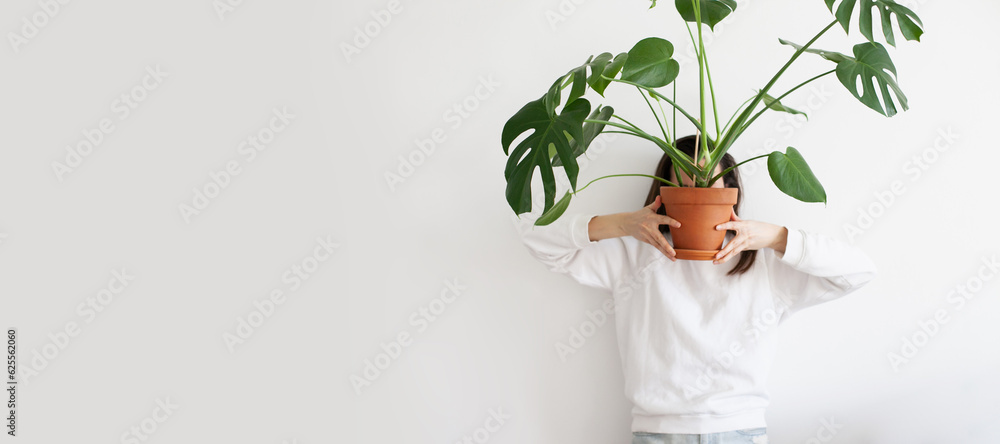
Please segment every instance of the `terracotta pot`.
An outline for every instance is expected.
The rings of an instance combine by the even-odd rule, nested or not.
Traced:
[[[666,214],[681,223],[681,228],[670,228],[673,245],[678,259],[697,260],[712,260],[715,254],[721,250],[727,231],[716,230],[715,226],[729,221],[733,207],[737,202],[738,188],[705,188],[661,186],[661,198]]]

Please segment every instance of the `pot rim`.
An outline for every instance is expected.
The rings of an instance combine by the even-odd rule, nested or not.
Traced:
[[[665,204],[696,204],[719,205],[735,205],[737,202],[739,190],[731,187],[721,188],[685,187],[661,186],[661,201]]]

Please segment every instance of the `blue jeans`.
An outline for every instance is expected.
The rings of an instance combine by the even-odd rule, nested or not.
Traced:
[[[662,434],[639,432],[634,432],[633,437],[632,444],[768,444],[765,426],[760,428],[743,429],[725,432],[706,434]]]

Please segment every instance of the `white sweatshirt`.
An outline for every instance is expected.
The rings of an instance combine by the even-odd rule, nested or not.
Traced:
[[[625,383],[625,395],[632,403],[632,432],[697,434],[766,427],[765,412],[770,397],[765,385],[776,350],[776,326],[799,310],[847,295],[872,280],[878,270],[869,257],[855,246],[815,233],[789,227],[784,255],[770,248],[759,250],[754,266],[743,275],[725,276],[738,260],[738,256],[723,264],[689,260],[670,261],[657,249],[630,236],[590,242],[588,223],[596,214],[566,214],[549,226],[533,227],[537,214],[528,213],[513,219],[529,252],[552,271],[567,274],[583,285],[610,290],[614,302],[615,324]],[[733,232],[728,232],[724,242],[732,240]]]

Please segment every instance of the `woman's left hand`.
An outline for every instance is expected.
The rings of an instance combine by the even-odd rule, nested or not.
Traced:
[[[787,232],[785,227],[764,222],[740,219],[735,213],[735,209],[731,209],[731,221],[716,226],[716,230],[732,230],[737,233],[714,258],[713,264],[721,264],[740,254],[744,250],[758,250],[764,248],[775,248],[784,242],[787,238]],[[779,250],[784,251],[783,247]]]

